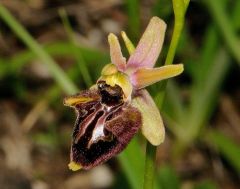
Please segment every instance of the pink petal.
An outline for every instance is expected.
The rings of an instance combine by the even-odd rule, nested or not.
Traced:
[[[110,33],[108,37],[108,41],[110,46],[110,50],[111,62],[116,65],[119,71],[124,71],[126,66],[126,60],[123,56],[122,54],[120,45],[118,39],[114,34]]]
[[[157,68],[141,68],[137,70],[137,71],[130,75],[130,80],[134,87],[134,88],[139,89],[143,88],[157,82],[161,80],[170,78],[178,75],[182,73],[184,69],[183,66],[183,64],[178,64],[174,65],[168,65]]]
[[[135,51],[130,57],[128,61],[127,66],[129,70],[136,70],[136,69],[141,67],[148,68],[152,68],[155,64],[162,48],[163,43],[165,34],[166,26],[165,22],[159,18],[157,17],[153,17],[150,22],[145,31],[137,46]]]

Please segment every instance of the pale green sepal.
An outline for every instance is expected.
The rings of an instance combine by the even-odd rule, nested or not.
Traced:
[[[142,115],[142,119],[143,123],[141,129],[142,133],[146,138],[152,145],[157,146],[161,144],[164,140],[165,136],[165,131],[162,119],[158,109],[155,103],[149,93],[144,89],[137,91],[137,95],[133,97],[132,104],[135,107],[140,111]]]

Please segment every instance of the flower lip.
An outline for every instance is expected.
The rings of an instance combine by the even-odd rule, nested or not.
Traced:
[[[139,111],[128,103],[123,103],[122,97],[118,97],[124,94],[119,86],[112,87],[103,82],[98,82],[98,89],[91,89],[79,94],[78,97],[80,98],[86,94],[91,94],[96,96],[97,101],[92,101],[75,105],[76,112],[79,114],[75,124],[71,149],[71,162],[68,167],[73,170],[84,169],[89,169],[106,161],[123,150],[141,126],[141,115]],[[116,92],[112,91],[116,89]]]

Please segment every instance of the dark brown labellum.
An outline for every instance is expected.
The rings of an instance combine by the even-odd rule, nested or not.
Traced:
[[[118,86],[111,87],[104,82],[99,82],[97,89],[88,90],[76,95],[80,98],[90,96],[93,100],[83,103],[76,104],[75,107],[78,115],[73,133],[73,138],[71,150],[71,161],[75,162],[81,165],[83,169],[89,169],[106,161],[123,150],[127,145],[138,130],[142,122],[140,112],[129,104],[123,101],[123,90]]]

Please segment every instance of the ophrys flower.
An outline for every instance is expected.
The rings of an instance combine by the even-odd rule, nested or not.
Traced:
[[[141,39],[135,49],[130,41],[123,31],[122,36],[127,47],[131,55],[128,61],[123,57],[118,39],[114,34],[109,34],[108,40],[110,45],[110,49],[111,63],[106,65],[103,69],[100,77],[94,86],[87,90],[83,91],[76,95],[68,97],[64,99],[64,104],[75,108],[78,116],[75,125],[72,142],[69,168],[73,170],[77,170],[81,168],[85,169],[89,169],[106,161],[123,150],[140,128],[143,134],[152,145],[159,145],[164,139],[165,133],[163,123],[158,109],[150,95],[144,88],[154,83],[180,74],[183,70],[183,64],[162,66],[158,68],[153,68],[156,62],[162,47],[166,28],[166,23],[157,17],[153,17],[150,22]]]

